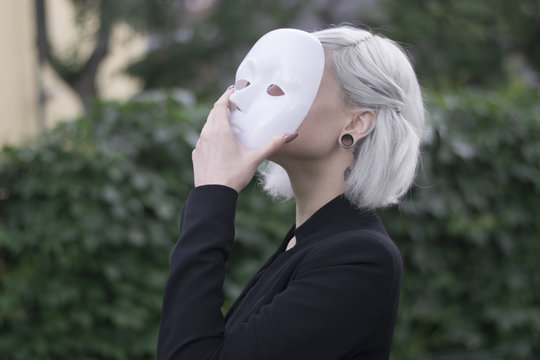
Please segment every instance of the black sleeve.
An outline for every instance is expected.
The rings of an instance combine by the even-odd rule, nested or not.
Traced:
[[[197,360],[208,359],[232,360],[277,359],[339,359],[360,342],[369,343],[373,328],[380,326],[381,314],[386,314],[396,281],[392,263],[392,256],[384,246],[379,246],[377,241],[359,241],[355,239],[337,239],[340,243],[335,253],[328,253],[323,249],[314,252],[307,257],[295,277],[284,291],[276,295],[270,303],[261,307],[260,311],[224,334],[224,318],[220,310],[223,300],[223,286],[225,266],[234,236],[234,216],[237,194],[233,189],[219,186],[204,186],[193,190],[184,205],[180,238],[170,257],[170,275],[165,291],[158,345],[158,360],[171,359]],[[352,260],[353,253],[362,255]],[[358,249],[359,244],[366,248]]]
[[[223,287],[225,276],[225,263],[228,257],[234,237],[234,220],[238,193],[232,188],[215,185],[207,185],[194,188],[190,193],[182,209],[179,238],[171,253],[169,260],[170,271],[164,294],[157,350],[157,359],[207,359],[214,350],[222,344],[224,330],[224,320],[221,309],[224,298]]]

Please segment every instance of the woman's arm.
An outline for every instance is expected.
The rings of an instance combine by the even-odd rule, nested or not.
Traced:
[[[234,221],[236,201],[239,192],[249,183],[258,165],[268,156],[285,143],[295,138],[296,134],[284,134],[271,139],[267,143],[256,149],[248,149],[240,145],[235,139],[228,120],[227,111],[230,96],[234,91],[232,85],[218,100],[209,114],[192,155],[195,189],[190,193],[182,212],[180,237],[170,256],[170,275],[165,291],[158,343],[158,359],[178,358],[181,350],[183,359],[203,359],[217,347],[216,341],[220,341],[223,334],[224,324],[220,308],[223,301],[222,289],[225,273],[225,265],[234,237]]]
[[[225,276],[225,263],[229,255],[234,236],[234,222],[236,202],[238,194],[233,188],[217,185],[207,185],[194,188],[189,195],[182,212],[180,237],[170,256],[170,275],[165,289],[158,342],[157,359],[207,359],[221,343],[224,331],[224,321],[221,310],[224,297],[222,288]]]

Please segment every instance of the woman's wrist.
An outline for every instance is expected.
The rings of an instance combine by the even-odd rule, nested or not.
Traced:
[[[203,190],[211,189],[213,188],[218,189],[222,188],[223,190],[228,189],[233,191],[237,194],[239,194],[239,190],[238,190],[234,187],[226,184],[218,183],[206,183],[202,184],[194,185],[194,189],[198,189]]]

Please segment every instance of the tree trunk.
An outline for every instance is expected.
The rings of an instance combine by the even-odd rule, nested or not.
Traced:
[[[45,113],[45,108],[47,99],[45,90],[43,84],[42,74],[44,66],[46,62],[46,51],[47,45],[45,29],[45,7],[44,0],[35,0],[35,7],[36,31],[36,42],[38,57],[38,63],[36,66],[35,74],[36,78],[38,103],[36,110],[38,126],[42,133],[47,127]]]
[[[92,102],[98,95],[96,81],[97,73],[102,62],[109,52],[109,44],[111,28],[109,23],[105,23],[102,18],[97,36],[96,45],[92,53],[84,65],[79,72],[78,75],[70,85],[77,93],[80,97],[87,112],[91,109]]]
[[[84,106],[87,112],[91,109],[93,100],[98,97],[98,93],[96,85],[96,76],[102,62],[109,52],[109,44],[112,24],[105,15],[105,6],[101,5],[99,17],[100,21],[99,29],[96,35],[96,44],[89,58],[79,67],[74,69],[66,62],[55,56],[50,46],[47,29],[46,18],[46,5],[45,0],[35,0],[37,37],[38,57],[41,69],[45,62],[47,61],[60,78],[77,94]],[[41,100],[40,94],[40,106],[45,99]]]

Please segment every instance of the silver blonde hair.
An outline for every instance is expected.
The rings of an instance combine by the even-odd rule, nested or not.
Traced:
[[[360,140],[355,151],[355,162],[345,182],[345,195],[355,206],[363,208],[377,208],[397,203],[410,187],[414,178],[419,156],[419,151],[424,123],[424,109],[420,88],[413,68],[407,56],[399,45],[393,41],[365,30],[347,26],[340,26],[312,33],[322,44],[326,51],[330,51],[334,73],[341,89],[341,95],[345,105],[353,108],[372,109],[376,115],[375,127],[365,138]],[[290,198],[294,196],[288,176],[284,169],[275,163],[269,162],[261,171],[263,189],[273,197]]]

